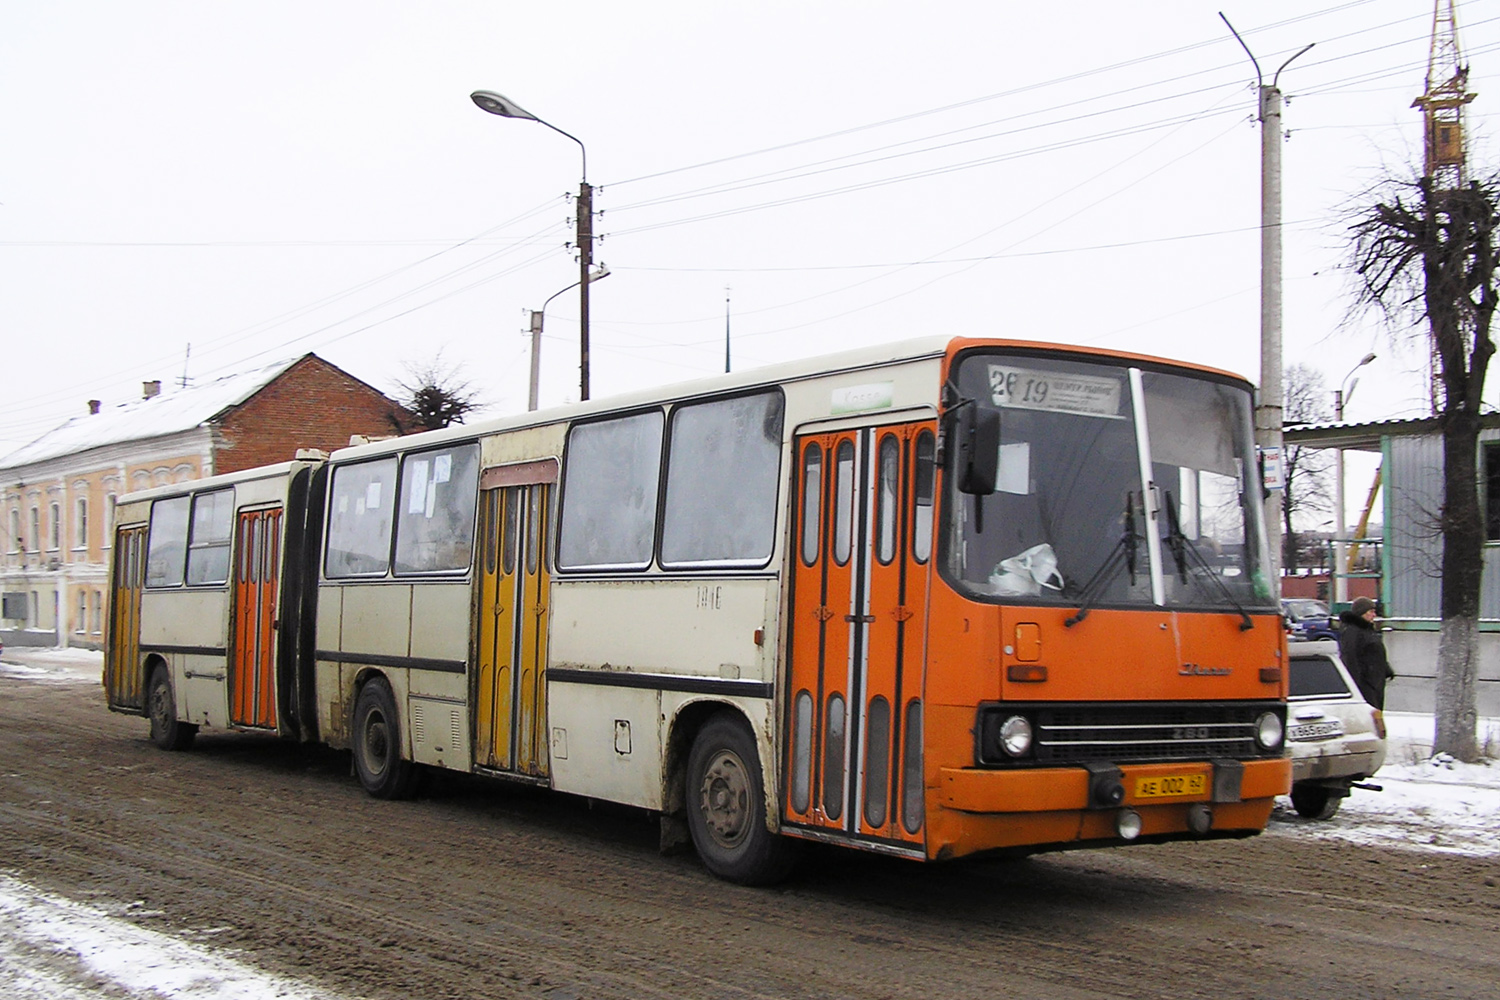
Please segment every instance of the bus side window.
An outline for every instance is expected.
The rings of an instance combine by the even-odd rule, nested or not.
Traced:
[[[681,405],[672,410],[659,557],[663,568],[762,566],[768,562],[774,549],[782,439],[783,401],[779,391]]]
[[[445,449],[407,454],[402,460],[401,505],[397,516],[394,572],[399,576],[425,573],[462,571],[468,569],[472,556],[479,459],[478,444],[469,444]]]
[[[180,586],[183,582],[187,541],[190,497],[183,496],[157,501],[152,505],[147,553],[146,587],[151,588]]]
[[[934,437],[931,431],[923,430],[916,438],[914,506],[912,549],[913,557],[917,563],[926,563],[930,556],[933,532],[934,490]]]
[[[221,584],[227,581],[229,574],[229,555],[233,518],[233,490],[226,489],[197,495],[193,500],[191,530],[187,561],[187,585]]]
[[[326,535],[325,573],[330,579],[360,576],[383,576],[388,568],[393,517],[396,458],[339,466],[334,470]]]
[[[805,564],[811,566],[816,562],[820,548],[822,469],[822,450],[817,443],[809,443],[804,454],[803,469],[802,539],[802,558]]]
[[[879,444],[879,487],[877,501],[877,558],[881,564],[888,564],[895,558],[897,541],[899,501],[900,492],[899,467],[900,443],[894,434],[886,434]]]
[[[655,536],[664,418],[660,409],[614,419],[574,425],[569,432],[564,468],[557,563],[563,570],[644,569],[650,565]]]
[[[855,466],[853,441],[847,440],[840,441],[835,454],[835,484],[833,554],[835,562],[841,566],[847,563],[852,556],[855,494]]]

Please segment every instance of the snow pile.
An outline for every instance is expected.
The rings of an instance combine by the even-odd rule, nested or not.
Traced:
[[[139,926],[103,911],[38,891],[0,872],[0,965],[10,979],[8,996],[71,1000],[125,994],[191,1000],[333,1000],[332,996],[295,981],[265,974],[221,954]]]
[[[1500,856],[1500,762],[1464,764],[1444,754],[1432,757],[1433,717],[1411,713],[1386,713],[1388,748],[1386,765],[1368,782],[1384,789],[1378,792],[1355,788],[1332,820],[1316,821],[1299,818],[1286,798],[1281,799],[1272,818],[1270,833],[1381,846],[1480,856]],[[1500,720],[1481,720],[1479,736],[1482,747],[1500,747]]]

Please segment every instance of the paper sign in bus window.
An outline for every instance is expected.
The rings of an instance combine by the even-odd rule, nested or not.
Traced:
[[[1073,374],[995,364],[988,365],[992,404],[998,407],[1056,412],[1080,415],[1123,419],[1120,410],[1123,380],[1118,377]]]
[[[429,463],[424,458],[410,461],[406,476],[410,486],[410,493],[408,503],[408,513],[416,514],[423,513],[427,506]]]
[[[1026,441],[1000,445],[996,485],[996,491],[1019,495],[1030,495],[1030,443]]]

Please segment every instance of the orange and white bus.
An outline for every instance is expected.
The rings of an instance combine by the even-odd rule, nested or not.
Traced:
[[[635,806],[661,815],[663,847],[690,839],[708,869],[729,880],[763,884],[786,874],[799,840],[820,840],[917,859],[1257,834],[1291,779],[1283,744],[1287,656],[1268,565],[1249,383],[1228,373],[1139,355],[1018,341],[939,339],[871,349],[363,445],[278,466],[129,495],[120,500],[105,683],[112,709],[148,716],[156,743],[183,749],[199,729],[259,730],[351,749],[359,780],[376,797],[408,797],[423,767],[457,769]]]

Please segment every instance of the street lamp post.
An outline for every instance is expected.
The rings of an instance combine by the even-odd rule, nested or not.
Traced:
[[[538,409],[540,361],[540,341],[543,330],[545,309],[555,298],[577,286],[579,282],[574,282],[545,299],[542,309],[530,311],[530,326],[529,330],[532,339],[530,353],[530,374],[528,404],[528,412]],[[589,283],[603,279],[611,273],[606,265],[601,264],[600,269],[587,277]]]
[[[578,194],[575,241],[579,251],[580,277],[576,285],[580,290],[580,400],[589,400],[589,301],[590,269],[592,265],[592,188],[587,181],[586,148],[578,138],[527,111],[506,97],[493,91],[477,90],[471,94],[471,99],[481,110],[503,117],[535,121],[570,139],[579,145],[582,159],[581,180]]]
[[[1341,445],[1338,450],[1335,473],[1336,481],[1335,556],[1333,570],[1333,595],[1335,604],[1348,601],[1347,584],[1348,568],[1344,558],[1346,526],[1344,462],[1344,450]],[[1346,375],[1335,392],[1335,414],[1337,422],[1342,423],[1344,418],[1344,409],[1357,386],[1357,370],[1376,360],[1376,354],[1371,352],[1361,359]]]

